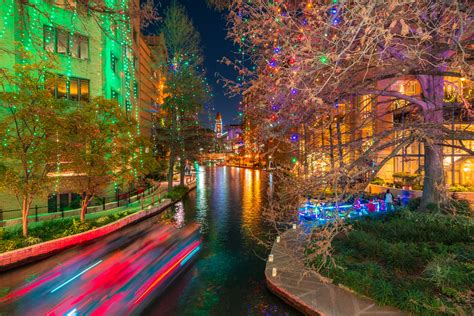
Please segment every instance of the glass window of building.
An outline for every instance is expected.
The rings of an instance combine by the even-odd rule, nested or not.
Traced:
[[[77,78],[70,78],[69,85],[69,98],[67,99],[74,101],[78,101],[79,99],[79,83]]]
[[[57,53],[62,54],[66,54],[68,50],[69,35],[67,31],[60,29],[56,29],[57,43]]]
[[[80,36],[79,46],[80,58],[83,59],[88,59],[89,57],[89,41],[88,37],[82,36]]]
[[[59,98],[67,98],[67,78],[63,76],[61,76],[57,79],[56,86],[56,97]]]
[[[73,35],[71,43],[70,52],[71,56],[75,58],[80,58],[80,36],[76,35]]]
[[[45,24],[44,28],[44,32],[43,34],[44,36],[43,41],[44,49],[49,52],[55,52],[55,31],[53,27],[47,26]]]
[[[81,79],[80,82],[80,97],[81,101],[89,101],[90,97],[89,88],[89,80],[83,79]]]

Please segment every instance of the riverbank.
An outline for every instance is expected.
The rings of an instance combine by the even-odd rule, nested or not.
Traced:
[[[123,218],[117,217],[116,220],[101,227],[95,228],[76,234],[39,243],[29,246],[5,252],[0,254],[0,271],[6,270],[47,257],[64,250],[84,243],[91,242],[95,239],[105,236],[119,230],[124,227],[128,226],[160,213],[178,201],[179,200],[175,200],[166,199],[159,203],[155,206],[154,200],[151,204],[138,205],[137,210],[126,210],[127,214]],[[196,182],[188,184],[188,192],[196,188]],[[103,217],[100,217],[94,222],[98,222]]]
[[[297,230],[290,230],[281,235],[280,239],[274,242],[269,259],[267,261],[265,271],[265,276],[268,288],[276,295],[306,315],[379,315],[394,316],[403,315],[403,313],[395,308],[384,306],[378,306],[374,301],[357,295],[345,289],[330,283],[322,277],[308,271],[304,266],[302,259],[303,257]]]

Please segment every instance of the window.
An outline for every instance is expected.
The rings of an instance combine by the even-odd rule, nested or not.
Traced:
[[[136,100],[138,98],[138,94],[139,90],[138,91],[139,87],[138,89],[138,84],[135,80],[134,83],[134,96]]]
[[[64,30],[60,29],[56,29],[57,44],[56,51],[59,54],[66,54],[68,50],[69,38],[69,34]]]
[[[55,52],[55,32],[54,28],[48,26],[44,26],[44,49],[49,52]]]
[[[56,96],[58,99],[62,98],[66,99],[67,97],[67,78],[62,76],[58,78],[56,84]]]
[[[88,59],[89,57],[89,42],[88,37],[82,36],[80,36],[79,47],[80,57],[78,58],[84,59]]]
[[[74,58],[83,59],[89,59],[89,41],[88,37],[77,34],[71,35],[65,30],[44,25],[44,39],[43,37],[44,44],[44,49],[47,51],[65,55],[68,54]]]
[[[88,37],[86,37],[81,35],[75,34],[72,38],[70,52],[71,56],[77,58],[84,59],[88,59],[89,55],[88,53],[89,48],[89,44]]]
[[[111,68],[114,73],[117,73],[117,65],[118,61],[116,56],[112,53],[111,54]]]
[[[52,91],[56,98],[61,98],[70,100],[75,101],[89,101],[90,96],[89,93],[89,80],[72,77],[68,81],[67,77],[63,76],[58,76]]]
[[[89,101],[89,80],[83,79],[81,79],[80,82],[80,96],[82,101]]]
[[[80,100],[79,99],[79,79],[73,78],[70,79],[69,90],[69,100],[76,101]]]

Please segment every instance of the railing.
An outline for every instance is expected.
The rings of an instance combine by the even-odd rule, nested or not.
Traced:
[[[116,208],[117,212],[132,206],[134,206],[135,202],[142,203],[142,208],[152,206],[163,198],[166,193],[167,185],[160,185],[156,186],[151,186],[144,189],[140,189],[126,192],[115,192],[114,196],[104,197],[97,199],[88,206],[86,214],[92,214],[106,211]],[[82,208],[77,208],[68,210],[63,209],[53,212],[48,212],[48,206],[41,206],[35,205],[30,208],[28,219],[29,222],[37,222],[55,219],[79,216]],[[21,209],[5,210],[0,209],[0,227],[22,224]],[[195,180],[195,174],[185,176],[185,185],[193,184]],[[100,203],[96,203],[99,199]],[[9,218],[5,218],[7,214]]]
[[[149,198],[152,204],[160,200],[166,192],[165,187],[156,186],[152,186],[145,189],[130,191],[122,193],[118,192],[114,197],[103,197],[99,199],[100,203],[95,202],[95,203],[87,207],[87,214],[96,213],[117,208],[117,211],[121,210],[121,206],[129,206],[138,201],[139,202]],[[36,222],[60,218],[79,216],[82,208],[71,209],[69,210],[61,209],[55,212],[48,212],[48,206],[40,206],[36,205],[31,207],[28,218],[29,222]],[[10,226],[20,224],[22,220],[21,217],[21,209],[7,210],[0,209],[0,226]],[[4,219],[6,214],[9,218]]]

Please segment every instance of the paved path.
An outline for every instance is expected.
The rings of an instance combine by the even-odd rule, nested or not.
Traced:
[[[331,284],[322,283],[320,278],[313,274],[307,273],[300,258],[302,257],[301,248],[298,244],[295,231],[290,230],[283,234],[279,243],[275,242],[272,248],[273,262],[267,261],[265,273],[268,286],[271,291],[307,315],[336,315],[340,316],[359,315],[371,315],[394,316],[403,315],[402,312],[394,308],[376,305],[372,300],[358,296],[349,291],[335,285]],[[275,273],[274,268],[276,268],[276,276],[272,275]]]

